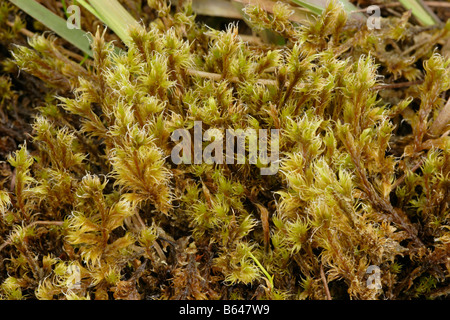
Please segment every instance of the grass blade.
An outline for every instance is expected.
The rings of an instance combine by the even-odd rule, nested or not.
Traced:
[[[33,0],[8,0],[11,2],[36,20],[43,24],[70,43],[87,54],[92,57],[92,52],[90,48],[90,36],[85,32],[79,29],[68,29],[66,20],[58,16],[40,4]]]
[[[440,23],[440,21],[432,11],[421,2],[423,1],[415,0],[399,0],[400,3],[407,9],[412,11],[412,13],[421,24],[425,26],[432,26]]]
[[[106,24],[110,29],[114,31],[119,37],[126,45],[130,40],[127,29],[130,27],[138,27],[140,26],[137,20],[116,0],[90,0],[88,1],[82,0],[77,1],[82,5],[89,11]]]
[[[292,2],[309,10],[313,13],[317,15],[320,15],[324,9],[325,7],[321,5],[316,1],[306,1],[296,0],[292,0]]]

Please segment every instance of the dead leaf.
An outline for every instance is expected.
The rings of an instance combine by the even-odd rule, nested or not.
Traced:
[[[254,203],[258,208],[259,210],[262,224],[264,236],[264,248],[266,253],[268,252],[269,248],[270,238],[269,219],[269,212],[267,208],[266,208],[262,205],[258,203]]]

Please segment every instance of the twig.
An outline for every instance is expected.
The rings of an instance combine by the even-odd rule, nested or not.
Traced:
[[[403,16],[402,15],[394,10],[390,8],[386,8],[386,12],[387,10],[391,15],[399,17],[399,18]]]
[[[22,28],[18,30],[18,31],[28,37],[33,37],[34,35],[34,33],[25,28]],[[11,22],[7,20],[6,23],[6,24],[12,28],[14,27],[14,23]]]
[[[26,226],[27,227],[31,227],[35,225],[53,225],[62,226],[64,222],[62,221],[35,221]]]
[[[269,211],[262,205],[256,202],[253,202],[256,207],[257,205],[257,207],[259,211],[262,224],[263,231],[264,237],[264,249],[265,253],[268,253],[269,249],[270,240],[269,219]]]
[[[437,1],[427,1],[423,2],[428,6],[433,7],[441,7],[450,8],[450,3],[443,2]]]
[[[325,292],[326,294],[327,300],[332,300],[332,299],[327,282],[323,268],[323,267],[322,263],[320,266],[320,273],[321,279],[323,283],[325,288]]]
[[[391,187],[391,191],[397,188],[405,179],[407,174],[405,173],[398,179],[397,179]],[[412,173],[416,171],[423,163],[423,162],[421,159],[411,170]]]
[[[438,136],[450,123],[450,97],[447,102],[431,125],[427,133],[431,136]]]

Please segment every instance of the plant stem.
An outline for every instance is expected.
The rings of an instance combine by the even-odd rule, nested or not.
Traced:
[[[326,279],[326,277],[323,269],[323,265],[321,263],[320,267],[320,271],[321,279],[324,285],[326,295],[327,299],[328,300],[332,300],[332,298],[329,289]]]
[[[450,123],[450,97],[447,102],[439,113],[435,120],[434,121],[431,125],[428,131],[428,134],[432,136],[439,136]]]

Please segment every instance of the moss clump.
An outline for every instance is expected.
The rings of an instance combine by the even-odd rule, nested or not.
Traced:
[[[35,35],[26,46],[15,47],[13,54],[16,65],[44,81],[54,96],[40,107],[33,123],[32,140],[7,157],[12,174],[0,184],[1,238],[0,293],[4,299],[224,299],[323,299],[327,298],[382,299],[438,298],[448,294],[450,236],[449,231],[449,140],[445,130],[428,133],[443,106],[450,86],[449,63],[433,47],[448,34],[448,27],[429,31],[428,44],[413,51],[415,30],[406,17],[383,19],[381,30],[368,30],[364,23],[349,21],[342,8],[332,1],[322,15],[306,27],[289,22],[287,7],[281,5],[273,16],[253,6],[245,9],[253,26],[269,29],[286,39],[286,46],[244,43],[235,24],[219,32],[195,21],[189,2],[172,13],[166,3],[152,0],[147,8],[158,18],[130,31],[131,45],[119,53],[98,29],[93,42],[94,59],[80,66],[62,51],[56,39],[47,35]],[[207,164],[174,164],[170,157],[175,144],[170,135],[179,128],[193,133],[196,121],[201,121],[203,133],[210,129],[279,129],[279,170],[275,175],[261,176],[262,163]],[[380,77],[387,82],[404,79],[411,85],[388,95]],[[371,265],[379,271],[375,289],[372,283]],[[2,92],[12,92],[8,81],[0,81]],[[5,94],[0,106],[4,107],[11,95]],[[399,51],[387,49],[394,42]]]

